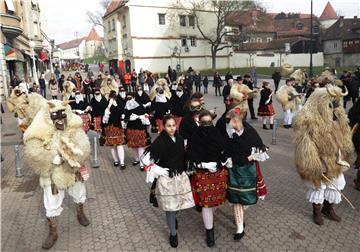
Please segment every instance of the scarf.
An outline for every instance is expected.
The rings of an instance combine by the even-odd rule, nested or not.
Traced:
[[[167,101],[165,94],[157,94],[155,98],[155,101],[161,103],[166,103]]]
[[[79,95],[75,95],[75,100],[76,104],[78,104],[83,101],[84,101],[84,99],[82,95],[80,93]]]
[[[101,101],[102,97],[102,95],[100,94],[98,95],[96,95],[94,96],[96,101],[99,102]]]
[[[132,110],[138,107],[139,105],[139,103],[134,100],[136,99],[132,99],[128,101],[127,100],[125,107],[125,109],[130,110]]]

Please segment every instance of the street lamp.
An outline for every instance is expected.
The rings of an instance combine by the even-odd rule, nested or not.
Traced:
[[[38,78],[36,69],[35,56],[35,52],[34,50],[35,46],[35,42],[30,40],[29,45],[31,49],[31,53],[33,64],[33,69],[32,67],[34,82],[38,84]]]

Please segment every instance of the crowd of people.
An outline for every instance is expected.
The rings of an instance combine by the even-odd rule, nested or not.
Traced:
[[[43,165],[35,156],[39,153],[31,150],[35,144],[40,152],[49,152],[49,158],[54,154],[48,144],[52,140],[46,140],[44,144],[38,144],[36,126],[43,128],[33,122],[25,132],[24,137],[28,155],[33,167],[38,170],[43,181],[45,207],[49,225],[49,235],[43,243],[43,248],[47,249],[53,246],[57,238],[56,219],[62,211],[61,205],[66,189],[72,197],[77,205],[78,220],[81,225],[86,226],[90,223],[85,215],[83,207],[86,197],[85,187],[82,182],[86,181],[88,174],[82,163],[87,155],[88,140],[85,134],[78,132],[80,126],[85,133],[92,129],[100,135],[100,144],[108,147],[112,157],[113,166],[125,170],[125,145],[134,152],[132,166],[138,166],[141,171],[146,171],[146,182],[151,183],[150,196],[150,203],[164,211],[169,229],[169,243],[174,248],[178,246],[177,217],[178,211],[194,207],[202,213],[207,247],[215,246],[214,220],[216,209],[226,201],[231,202],[236,226],[233,238],[236,242],[245,235],[245,213],[248,206],[256,204],[259,199],[264,199],[267,191],[260,167],[260,163],[269,159],[266,146],[257,132],[246,120],[247,114],[253,119],[257,119],[254,109],[254,98],[260,94],[257,116],[261,117],[264,130],[273,129],[275,112],[272,102],[273,95],[282,106],[284,113],[284,128],[292,128],[294,113],[300,113],[295,130],[301,134],[309,128],[303,129],[298,125],[302,118],[308,120],[307,113],[319,113],[315,105],[317,97],[326,97],[331,103],[319,109],[334,109],[334,120],[341,119],[340,126],[350,132],[343,116],[345,110],[339,110],[339,100],[331,97],[347,97],[350,84],[336,85],[337,78],[332,73],[326,77],[307,80],[306,84],[300,83],[293,77],[286,80],[286,84],[278,88],[274,79],[275,90],[271,90],[271,84],[266,80],[259,89],[249,74],[234,78],[230,71],[225,77],[226,86],[218,73],[214,74],[213,84],[216,96],[223,96],[225,111],[215,123],[216,111],[207,109],[204,93],[207,93],[208,79],[190,67],[186,73],[180,74],[169,67],[166,75],[162,78],[155,74],[141,70],[137,74],[135,70],[120,76],[111,71],[100,74],[95,78],[91,73],[83,79],[80,73],[66,76],[62,75],[57,81],[53,76],[47,83],[42,75],[39,80],[40,90],[31,87],[18,85],[16,96],[23,93],[38,93],[46,98],[46,87],[48,86],[52,98],[40,112],[53,131],[58,131],[65,135],[54,141],[63,148],[56,152],[49,165],[57,169],[63,168],[75,178],[65,185],[63,180],[56,180],[63,174],[49,175],[49,170],[39,171]],[[341,196],[334,188],[321,184],[321,188],[317,189],[318,183],[312,180],[309,187],[308,197],[314,208],[314,223],[323,225],[320,211],[334,221],[340,221],[331,204],[340,202]],[[359,124],[360,109],[359,99],[352,99],[354,105],[349,114],[352,128]],[[358,154],[355,166],[359,169],[359,131],[353,139]],[[336,148],[337,164],[346,167],[345,157]],[[339,184],[340,191],[345,186],[339,171],[334,177],[328,176]],[[360,173],[355,182],[359,190]],[[298,90],[299,85],[306,85],[306,89]],[[354,74],[355,78],[360,72],[359,67]],[[157,134],[152,142],[151,133]],[[352,149],[347,146],[347,155]],[[41,120],[40,115],[33,120]],[[307,139],[297,145],[302,146]],[[58,100],[60,93],[62,101]],[[299,161],[297,167],[303,164]],[[58,136],[54,134],[48,138]]]

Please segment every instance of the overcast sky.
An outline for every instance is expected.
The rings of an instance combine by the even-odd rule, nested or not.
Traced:
[[[45,12],[45,18],[47,21],[47,29],[50,37],[54,39],[56,44],[70,40],[79,37],[86,36],[89,32],[92,26],[86,19],[86,11],[97,11],[102,9],[99,4],[99,0],[40,0],[42,6]],[[267,9],[268,12],[293,12],[310,13],[310,0],[259,0]],[[360,0],[330,0],[331,3],[337,13],[347,17],[360,16]],[[314,14],[320,16],[328,0],[313,0],[314,4]],[[102,36],[101,28],[97,28],[98,32]]]

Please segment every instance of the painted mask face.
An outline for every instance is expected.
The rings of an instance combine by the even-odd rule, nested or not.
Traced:
[[[67,122],[67,115],[65,111],[66,110],[59,110],[50,113],[50,117],[54,124],[56,128],[56,129],[61,130],[65,130],[65,129]]]

